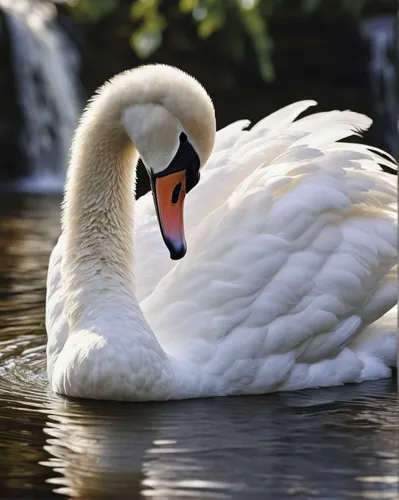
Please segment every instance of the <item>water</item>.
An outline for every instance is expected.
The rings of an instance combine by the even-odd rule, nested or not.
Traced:
[[[330,500],[352,498],[398,499],[398,488],[399,410],[395,379],[338,388],[263,396],[146,404],[136,404],[74,401],[54,395],[48,389],[45,373],[45,354],[44,305],[46,268],[49,254],[59,234],[59,198],[30,197],[0,200],[0,498],[36,498],[45,499],[73,497],[92,499],[102,498],[211,499],[315,499]]]
[[[20,135],[20,145],[26,156],[29,166],[29,176],[13,184],[12,188],[28,192],[55,191],[60,192],[63,186],[71,139],[82,109],[82,102],[78,81],[79,57],[76,49],[55,21],[55,6],[47,2],[40,2],[29,0],[0,0],[0,8],[4,11],[11,43],[13,66],[17,88],[18,100],[23,116],[23,125]]]

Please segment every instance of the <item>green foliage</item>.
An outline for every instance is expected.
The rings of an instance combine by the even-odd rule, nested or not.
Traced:
[[[131,45],[139,57],[143,59],[149,56],[158,48],[162,41],[162,33],[167,26],[167,22],[164,16],[159,11],[161,0],[137,0],[132,2],[131,11],[131,15],[132,19],[141,23],[139,27],[133,33],[130,40]]]
[[[259,69],[263,78],[267,81],[273,81],[274,73],[272,61],[273,41],[269,32],[269,22],[277,9],[281,11],[287,7],[293,8],[304,15],[310,15],[321,9],[325,9],[328,5],[337,12],[341,8],[355,15],[360,15],[366,5],[374,0],[173,0],[132,0],[130,9],[131,19],[137,26],[130,38],[130,44],[140,58],[144,59],[154,53],[162,42],[162,36],[168,25],[168,17],[172,12],[174,16],[189,17],[196,26],[198,38],[207,38],[223,29],[222,35],[228,38],[230,55],[237,60],[242,59],[244,52],[243,47],[244,40],[247,36],[251,42],[258,61]],[[115,10],[121,5],[123,0],[69,0],[72,10],[80,18],[97,21]],[[229,25],[234,25],[234,33],[228,36]],[[383,3],[391,0],[379,0]]]
[[[89,19],[94,22],[99,21],[100,19],[116,10],[119,6],[121,0],[68,0],[70,7],[73,11],[74,15],[79,19]]]

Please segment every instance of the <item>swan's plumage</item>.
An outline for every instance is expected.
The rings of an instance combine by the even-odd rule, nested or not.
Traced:
[[[396,169],[394,161],[373,148],[339,141],[368,128],[372,122],[366,117],[349,111],[318,113],[299,119],[295,118],[315,102],[305,101],[287,106],[247,129],[249,122],[242,119],[217,133],[214,151],[202,171],[200,184],[187,196],[185,212],[188,253],[182,261],[171,261],[161,239],[151,196],[143,196],[136,205],[136,291],[141,308],[159,343],[171,361],[171,372],[165,371],[149,385],[154,392],[148,399],[224,395],[329,386],[389,376],[391,367],[396,365],[397,342],[396,311],[397,290],[396,267],[396,195],[396,177],[381,171],[380,163]],[[128,338],[115,338],[118,349],[109,349],[93,367],[93,373],[81,375],[84,390],[76,391],[64,380],[64,392],[75,395],[121,399],[146,399],[146,394],[137,395],[137,373],[131,368],[133,361],[141,363],[141,385],[146,386],[145,347],[136,358],[138,347]],[[63,234],[51,257],[48,282],[47,319],[49,365],[54,364],[68,337],[68,322],[63,311],[62,267],[65,239]],[[99,369],[107,373],[108,387],[100,393],[93,379]],[[70,363],[77,363],[89,354],[89,344]],[[170,379],[180,379],[176,387]]]
[[[267,382],[267,389],[294,389],[317,385],[324,386],[388,375],[396,357],[396,320],[386,332],[374,326],[374,342],[369,342],[369,353],[360,341],[354,342],[362,328],[382,316],[395,305],[397,297],[396,267],[396,179],[378,168],[377,154],[361,147],[332,142],[359,128],[364,128],[370,123],[365,117],[349,112],[332,112],[289,123],[275,133],[261,124],[255,131],[243,131],[223,149],[211,156],[194,197],[187,204],[187,233],[192,249],[182,261],[171,267],[159,284],[159,275],[155,277],[154,290],[141,305],[145,314],[162,345],[169,345],[169,351],[195,360],[222,387],[236,386],[238,392],[247,392],[246,383],[256,391]],[[150,284],[149,276],[142,279],[140,274],[153,265],[137,270],[139,287]],[[210,168],[220,178],[212,185],[220,187],[212,193]],[[264,140],[259,144],[256,130],[265,134]],[[166,260],[161,246],[157,261]],[[138,243],[144,227],[138,226]],[[374,357],[371,346],[379,352]],[[205,198],[209,206],[200,205]]]

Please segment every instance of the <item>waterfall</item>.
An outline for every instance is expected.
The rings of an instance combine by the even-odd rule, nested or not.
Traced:
[[[34,0],[0,0],[0,7],[4,13],[10,38],[13,66],[17,89],[18,101],[23,117],[23,124],[20,133],[20,146],[28,162],[29,175],[25,178],[13,183],[13,187],[23,191],[34,192],[60,191],[63,185],[71,140],[82,108],[82,101],[78,82],[79,58],[76,48],[55,21],[56,15],[55,5],[45,2],[38,2]]]
[[[369,76],[371,85],[371,89],[375,112],[377,118],[383,131],[383,139],[392,154],[398,158],[399,153],[398,134],[398,129],[399,125],[398,118],[399,108],[397,91],[398,87],[397,66],[396,21],[394,16],[387,15],[370,19],[363,22],[361,26],[361,32],[363,37],[370,47]]]

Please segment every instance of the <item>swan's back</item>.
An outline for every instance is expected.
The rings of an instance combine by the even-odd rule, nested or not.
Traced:
[[[219,391],[236,384],[236,393],[340,384],[385,376],[395,362],[397,346],[394,315],[384,316],[396,303],[396,178],[382,171],[378,163],[395,167],[394,163],[365,146],[335,142],[371,125],[369,118],[347,111],[315,114],[293,123],[294,118],[311,103],[295,103],[258,123],[249,131],[243,130],[244,122],[234,124],[219,133],[215,152],[203,170],[201,184],[187,197],[188,253],[178,264],[161,263],[154,273],[154,280],[163,277],[159,283],[148,280],[141,305],[163,347],[170,353],[203,367],[204,386],[219,377]],[[144,228],[139,226],[139,242]]]

